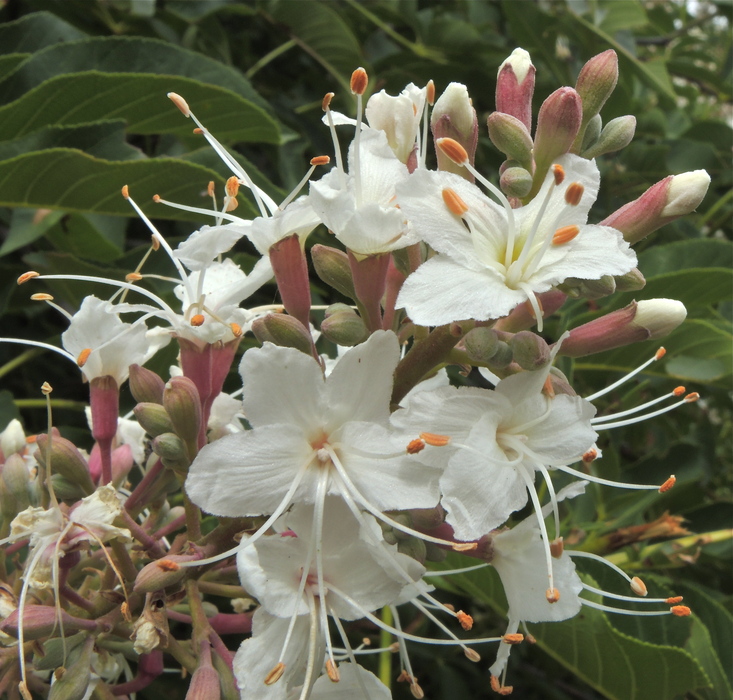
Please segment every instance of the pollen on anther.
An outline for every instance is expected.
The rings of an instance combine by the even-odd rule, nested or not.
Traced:
[[[676,477],[672,474],[658,489],[659,493],[665,493],[672,489],[676,482]]]
[[[691,615],[691,610],[689,607],[682,605],[674,605],[669,611],[674,615],[680,617],[685,617]]]
[[[240,182],[236,176],[232,176],[227,179],[225,187],[226,192],[229,197],[236,197],[239,191]]]
[[[408,454],[417,454],[425,448],[426,444],[423,440],[417,438],[409,442],[407,446],[406,450]]]
[[[470,631],[473,626],[473,620],[472,616],[468,614],[461,610],[456,613],[456,618],[457,618],[461,626],[464,631]]]
[[[584,190],[584,186],[578,182],[572,182],[567,188],[565,194],[565,199],[566,203],[572,206],[577,206],[581,201]]]
[[[670,605],[674,605],[678,604],[683,600],[683,596],[675,596],[669,598],[665,600],[666,603]]]
[[[432,79],[428,81],[426,88],[426,96],[428,104],[432,106],[435,101],[435,95],[436,93],[434,81]]]
[[[28,271],[19,276],[17,280],[17,284],[20,285],[32,279],[40,276],[40,273],[33,271]]]
[[[564,542],[562,537],[559,537],[552,541],[549,546],[552,557],[557,559],[561,557],[564,551]]]
[[[198,327],[204,324],[205,318],[203,314],[195,314],[190,320],[191,326]]]
[[[546,598],[548,602],[552,604],[558,602],[560,599],[560,591],[556,588],[550,588],[552,589],[547,589],[546,594]]]
[[[151,247],[154,251],[158,251],[160,248],[160,242],[157,237],[155,235],[151,236]]]
[[[478,546],[478,542],[456,542],[451,544],[454,551],[463,552],[476,550]]]
[[[682,396],[685,393],[686,389],[684,386],[677,386],[672,392],[672,394],[676,397]]]
[[[501,638],[503,642],[509,645],[516,645],[521,643],[524,639],[524,635],[521,633],[512,633],[506,634]]]
[[[51,385],[48,382],[44,381],[41,387],[41,391],[44,395],[48,395],[52,393],[53,389]]]
[[[314,166],[326,165],[330,163],[330,157],[327,155],[323,155],[314,157],[310,160],[310,164]]]
[[[363,95],[368,85],[368,76],[364,68],[360,67],[353,71],[350,81],[350,88],[352,93],[358,95]]]
[[[643,597],[647,595],[647,588],[645,584],[641,578],[634,576],[631,580],[630,585],[631,589],[635,594]]]
[[[456,164],[463,165],[469,161],[468,155],[466,149],[454,139],[447,137],[436,139],[436,144],[444,154]]]
[[[193,134],[196,135],[202,135],[204,132],[202,128],[200,127],[195,127],[192,131]]]
[[[154,194],[152,198],[152,200],[156,203],[160,203],[162,199],[159,194]]]
[[[425,696],[424,692],[421,687],[414,678],[410,684],[410,691],[413,697],[417,700],[422,700]]]
[[[237,338],[241,336],[243,332],[241,326],[238,324],[233,322],[229,324],[230,329],[235,337],[237,337]]]
[[[168,92],[167,96],[186,117],[189,117],[191,113],[188,105],[186,101],[178,94],[173,92]]]
[[[180,570],[180,565],[172,560],[167,559],[157,560],[156,565],[161,571],[168,572],[175,572]]]
[[[490,686],[492,690],[493,691],[497,693],[499,692],[501,686],[498,677],[491,675],[490,680]]]
[[[324,112],[328,110],[330,106],[332,100],[335,95],[336,94],[332,92],[328,92],[324,97],[322,101],[322,109]]]
[[[92,351],[92,348],[86,348],[81,351],[77,357],[76,362],[79,367],[83,367],[86,363]]]
[[[552,242],[555,245],[559,245],[572,241],[580,232],[580,227],[576,225],[569,225],[557,229],[553,235]]]
[[[282,676],[284,672],[285,668],[285,664],[283,662],[279,662],[268,673],[265,677],[264,682],[265,685],[271,685],[278,681]]]
[[[455,215],[460,217],[468,211],[469,207],[461,197],[451,188],[444,188],[442,191],[442,197],[445,204],[450,211]]]
[[[419,434],[419,436],[423,441],[429,445],[437,447],[441,447],[445,446],[449,444],[451,439],[449,436],[442,435],[425,432]]]
[[[31,295],[30,299],[34,301],[51,301],[55,298],[51,295],[46,293],[38,293]]]
[[[656,360],[660,360],[666,354],[666,350],[664,347],[660,347],[656,352],[654,358]]]
[[[556,185],[560,185],[563,181],[565,177],[565,173],[563,167],[557,163],[552,166],[552,171],[554,179]]]
[[[141,273],[137,272],[130,272],[132,273],[128,273],[125,277],[126,282],[135,282],[139,281],[143,279],[143,275]]]
[[[582,461],[587,464],[591,463],[597,458],[598,454],[597,449],[592,448],[585,453],[584,453],[582,457]]]
[[[125,199],[129,199],[129,189],[128,185],[124,185],[121,189],[121,193],[122,195]]]
[[[684,401],[688,403],[697,401],[700,397],[698,392],[693,392],[684,397]]]
[[[326,662],[325,666],[327,675],[330,680],[335,683],[340,681],[340,674],[338,668],[330,657]]]
[[[209,197],[214,197],[215,195],[215,182],[210,180],[207,186],[207,193]]]

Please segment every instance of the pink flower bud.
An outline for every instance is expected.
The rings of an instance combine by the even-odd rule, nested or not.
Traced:
[[[296,318],[308,329],[311,301],[310,287],[307,263],[301,237],[296,233],[279,241],[269,248],[269,257],[283,304],[288,313]]]
[[[90,399],[92,434],[95,440],[100,441],[111,440],[116,436],[119,413],[119,389],[116,381],[112,376],[107,375],[93,378],[90,383]]]
[[[496,99],[496,110],[511,115],[523,123],[527,130],[531,132],[532,112],[531,106],[535,83],[535,68],[532,64],[529,53],[523,49],[517,48],[512,53],[500,66],[497,76]]]
[[[448,137],[458,142],[467,152],[470,161],[473,165],[478,138],[478,123],[476,114],[465,86],[459,83],[451,83],[436,102],[431,115],[431,128],[435,142],[440,138]],[[439,169],[455,173],[472,180],[472,176],[461,166],[457,165],[446,156],[440,148],[436,148]]]
[[[680,301],[666,299],[655,299],[646,301],[634,302],[623,308],[605,315],[571,330],[569,335],[562,343],[559,354],[570,357],[580,357],[625,346],[635,342],[664,337],[682,323],[686,316],[686,309]]]
[[[162,404],[163,397],[163,393],[165,385],[162,379],[155,373],[137,364],[132,364],[129,369],[129,383],[131,392],[137,402],[149,402]]]
[[[53,436],[50,447],[51,465],[52,473],[60,474],[72,483],[77,485],[88,495],[94,492],[95,488],[91,478],[87,462],[72,442],[59,436]],[[46,469],[49,443],[47,434],[42,434],[37,437],[36,443],[38,447],[36,458]]]
[[[573,151],[578,152],[584,135],[585,129],[590,120],[599,113],[604,104],[615,88],[618,80],[618,58],[614,50],[610,49],[593,57],[583,66],[578,77],[575,88],[582,100],[582,125],[575,144]]]
[[[25,641],[40,639],[54,634],[61,635],[61,629],[58,623],[57,612],[53,606],[35,605],[28,605],[23,609],[22,622]],[[62,610],[61,617],[64,633],[70,635],[83,630],[97,631],[97,621],[74,617]],[[17,638],[20,625],[20,611],[15,609],[0,625],[0,631]]]

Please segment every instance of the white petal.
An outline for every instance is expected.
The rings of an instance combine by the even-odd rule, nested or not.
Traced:
[[[366,689],[368,700],[391,700],[392,696],[388,688],[372,673],[360,666],[349,663],[340,663],[339,668],[340,679],[338,683],[334,683],[325,675],[321,676],[314,685],[309,700],[360,700],[363,696],[362,687]],[[291,700],[297,700],[298,695],[294,694]]]
[[[308,197],[300,197],[281,210],[277,210],[272,217],[258,217],[252,221],[252,225],[247,234],[252,243],[263,256],[268,254],[269,248],[277,242],[295,233],[301,237],[305,236],[309,233],[320,223],[320,219],[312,208]]]
[[[204,226],[192,234],[178,246],[174,253],[174,257],[180,260],[189,270],[198,271],[208,266],[217,256],[230,250],[238,240],[248,233],[251,221],[245,221],[238,223],[215,226]]]

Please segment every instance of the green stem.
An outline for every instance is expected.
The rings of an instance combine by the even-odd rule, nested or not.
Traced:
[[[9,373],[19,366],[32,359],[42,352],[40,349],[35,348],[26,351],[15,357],[0,367],[0,378]]]
[[[58,399],[52,399],[50,403],[53,409],[69,409],[73,410],[84,411],[88,404],[85,402],[72,400]],[[46,408],[46,400],[45,399],[15,399],[14,402],[17,408]]]
[[[392,670],[392,652],[388,650],[380,652],[379,657],[379,678],[386,687],[391,690]],[[390,632],[384,629],[380,629],[380,647],[386,648],[390,646],[392,642],[392,636]],[[390,606],[385,606],[382,610],[381,620],[388,626],[393,626],[393,618]]]
[[[168,642],[165,650],[173,656],[179,663],[183,667],[192,675],[198,667],[198,660],[180,642],[171,635],[168,638]]]
[[[273,60],[297,45],[293,39],[290,39],[274,49],[261,58],[245,72],[245,77],[250,79],[260,70]]]

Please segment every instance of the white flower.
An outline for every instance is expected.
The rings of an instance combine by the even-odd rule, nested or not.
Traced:
[[[296,233],[302,241],[321,221],[313,209],[309,197],[302,196],[282,208],[278,208],[271,216],[258,217],[253,220],[247,232],[248,238],[259,252],[264,256],[274,244],[287,237]]]
[[[386,136],[388,144],[401,163],[406,163],[416,144],[426,99],[426,90],[410,83],[398,96],[391,96],[383,90],[372,95],[366,104],[365,115],[371,128],[383,131]]]
[[[238,240],[248,233],[248,226],[251,222],[242,220],[241,224],[239,223],[211,226],[206,225],[191,234],[187,239],[180,243],[173,253],[174,257],[179,260],[191,271],[199,271],[206,268],[220,255],[230,250]]]
[[[597,279],[603,276],[624,274],[634,267],[637,259],[618,231],[609,227],[586,224],[588,212],[597,195],[600,177],[595,162],[566,154],[556,162],[564,171],[564,179],[557,185],[552,169],[537,197],[524,207],[512,209],[497,189],[505,206],[499,206],[482,193],[478,187],[455,174],[418,170],[397,187],[398,204],[418,235],[438,253],[407,278],[397,301],[397,307],[404,307],[412,320],[420,325],[440,325],[464,319],[488,320],[502,317],[529,299],[539,320],[542,315],[535,297],[570,278]]]

